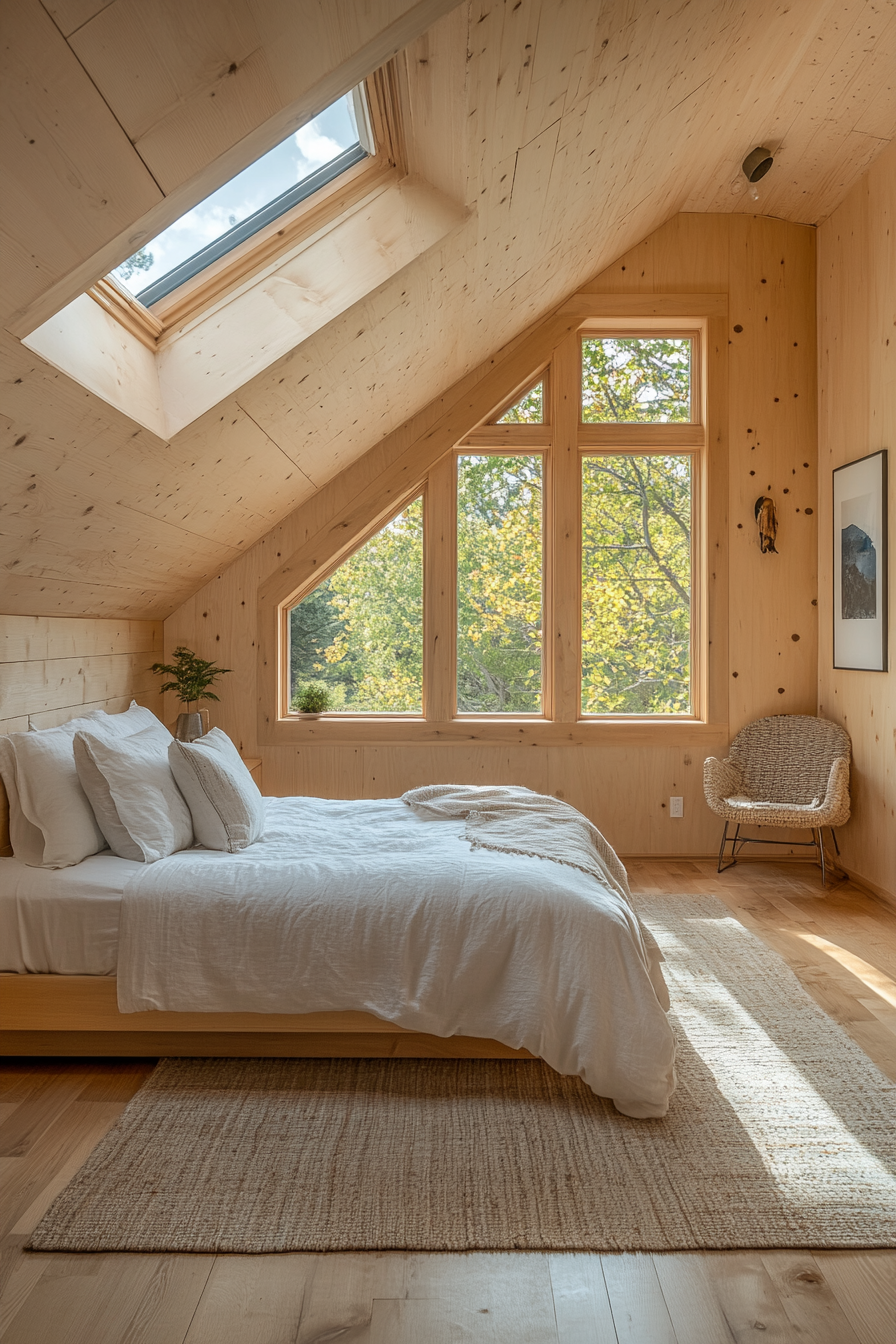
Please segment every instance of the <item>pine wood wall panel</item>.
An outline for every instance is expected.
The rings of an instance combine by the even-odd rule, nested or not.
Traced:
[[[607,294],[718,293],[729,300],[728,386],[713,391],[725,404],[724,424],[708,452],[724,455],[731,556],[729,590],[722,600],[729,622],[729,652],[718,670],[727,687],[729,731],[675,729],[674,739],[647,728],[644,741],[568,747],[477,744],[259,746],[256,735],[257,602],[259,590],[292,554],[325,531],[366,488],[374,498],[376,482],[405,451],[411,429],[403,428],[348,468],[201,590],[166,622],[166,649],[181,642],[235,670],[222,684],[221,704],[212,707],[212,720],[229,732],[245,754],[263,756],[266,793],[332,796],[393,796],[417,784],[439,781],[517,783],[563,796],[590,816],[622,853],[710,853],[717,848],[719,827],[702,799],[702,761],[709,754],[722,754],[739,726],[762,713],[814,711],[816,667],[815,514],[794,513],[815,495],[814,230],[773,220],[726,216],[678,215],[588,284],[605,310]],[[782,511],[780,556],[760,556],[754,514],[756,455]],[[443,404],[437,400],[413,421],[413,434],[438,421]],[[680,821],[668,817],[669,794],[685,797],[685,817]],[[547,356],[531,351],[532,372]]]
[[[63,36],[67,38],[107,6],[112,0],[44,0],[44,7],[53,19]]]
[[[20,336],[35,328],[210,193],[366,77],[427,28],[458,0],[294,0],[206,0],[198,5],[173,0],[115,0],[105,5],[69,0],[43,6],[36,0],[10,0],[1,13],[8,66],[3,71],[5,133],[1,163],[10,173],[0,224],[13,264],[6,269],[0,312]]]
[[[0,169],[4,183],[0,207],[0,227],[7,252],[0,305],[4,317],[32,299],[83,258],[97,251],[108,237],[119,233],[162,199],[161,190],[39,0],[16,0],[3,6],[0,111],[5,129],[0,140]]]
[[[769,220],[762,229],[735,229],[731,242],[731,366],[730,390],[731,476],[730,657],[729,700],[732,729],[762,715],[816,712],[816,692],[812,671],[817,659],[817,515],[815,347],[815,235],[808,229],[801,249],[787,246],[792,230],[782,222]],[[777,554],[760,553],[754,503],[764,494],[775,500],[778,525]]]
[[[53,727],[83,713],[102,708],[111,714],[125,710],[133,698],[160,714],[159,681],[149,670],[152,663],[162,658],[163,628],[160,621],[99,620],[34,616],[0,615],[0,734]],[[0,781],[0,855],[11,854],[8,841],[8,805],[4,787]]]
[[[254,0],[230,0],[215,5],[211,22],[209,5],[185,5],[179,0],[115,0],[72,36],[72,46],[167,195],[265,125],[264,137],[241,166],[274,145],[397,52],[457,0],[420,0],[415,4],[381,0],[361,6],[351,0],[304,0],[286,5]],[[140,79],[134,79],[135,42],[141,59]],[[286,119],[278,116],[282,109],[290,109]]]
[[[818,297],[819,469],[819,566],[820,588],[819,713],[844,724],[853,743],[852,818],[842,832],[843,860],[850,871],[891,895],[896,895],[896,568],[896,547],[893,542],[896,519],[896,153],[892,147],[873,167],[819,231]],[[890,592],[889,673],[833,669],[832,469],[883,448],[889,448]]]
[[[53,727],[87,710],[102,708],[114,713],[126,708],[132,697],[159,713],[158,679],[148,669],[162,656],[162,622],[7,616],[0,615],[0,733],[28,730],[29,716],[35,728]]]
[[[106,590],[93,576],[85,587],[80,552],[98,537],[63,526],[68,548],[35,579],[15,579],[10,596],[13,610],[155,616],[175,609],[187,588],[205,581],[288,513],[504,344],[684,207],[813,221],[833,209],[861,170],[862,154],[883,148],[896,118],[896,91],[888,74],[896,59],[892,3],[769,0],[738,10],[711,0],[655,7],[616,0],[597,6],[587,0],[498,0],[455,5],[433,24],[435,11],[378,0],[376,5],[279,4],[272,0],[211,0],[186,14],[169,0],[114,0],[88,19],[79,0],[60,0],[59,18],[100,89],[133,105],[141,127],[161,128],[193,108],[196,125],[173,138],[174,151],[212,153],[203,118],[222,93],[240,88],[242,56],[261,49],[281,98],[299,68],[295,30],[309,10],[322,17],[324,35],[351,60],[361,21],[416,15],[401,80],[409,167],[471,210],[468,220],[443,240],[167,443],[145,431],[2,335],[10,448],[26,475],[60,472],[67,486],[87,464],[91,505],[122,504],[181,528],[167,543],[171,569],[157,578],[154,523],[131,518],[135,559],[146,550],[154,581]],[[35,268],[29,240],[43,238],[40,213],[66,220],[74,208],[66,196],[48,202],[39,192],[14,219],[23,282],[42,288],[51,272]],[[729,190],[746,147],[769,133],[778,126],[785,144],[756,201]],[[814,152],[790,154],[790,138],[809,95]],[[230,149],[189,180],[196,199],[224,169]],[[61,304],[123,255],[110,252],[53,304]],[[124,235],[142,241],[169,220],[149,212]],[[226,35],[239,57],[236,72],[214,66]],[[150,20],[159,20],[147,48],[125,36]],[[199,41],[194,12],[226,17]],[[148,102],[137,109],[135,86],[146,76]],[[288,132],[275,115],[264,133]],[[873,140],[858,154],[853,135]],[[193,532],[214,544],[193,548]],[[79,110],[66,104],[65,113],[77,125]]]

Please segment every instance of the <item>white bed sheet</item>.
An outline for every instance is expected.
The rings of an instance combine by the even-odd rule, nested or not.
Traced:
[[[0,858],[0,971],[23,973],[53,973],[71,975],[115,975],[117,967],[121,897],[128,879],[144,865],[106,853],[89,857],[77,865],[58,870],[30,867],[13,858]]]
[[[540,1055],[561,1072],[576,1074],[631,1115],[663,1115],[674,1084],[674,1041],[664,1009],[668,1002],[659,965],[642,940],[628,901],[581,871],[543,859],[470,849],[462,821],[421,818],[399,800],[337,802],[317,799],[269,800],[265,840],[236,856],[196,848],[148,866],[101,853],[62,871],[30,868],[13,859],[0,859],[0,971],[117,976],[122,1010],[297,1012],[361,1009],[408,1028],[435,1034],[491,1037]]]
[[[413,1030],[439,1035],[485,1037],[530,1050],[564,1074],[577,1075],[627,1114],[642,1117],[664,1115],[674,1084],[674,1038],[664,1009],[669,1005],[656,951],[645,946],[636,916],[625,897],[577,868],[530,856],[471,849],[461,820],[423,819],[400,800],[335,801],[308,798],[268,800],[265,839],[236,855],[193,848],[138,870],[126,886],[122,902],[117,1001],[122,1012],[151,1010],[260,1013],[362,1010]]]

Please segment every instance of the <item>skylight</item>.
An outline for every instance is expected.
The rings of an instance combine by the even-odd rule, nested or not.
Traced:
[[[288,210],[367,157],[370,140],[364,122],[363,91],[357,89],[344,96],[182,216],[113,271],[113,278],[145,306],[155,303]]]

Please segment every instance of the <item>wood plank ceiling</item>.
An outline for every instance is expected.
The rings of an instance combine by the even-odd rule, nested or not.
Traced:
[[[8,0],[2,5],[6,100],[0,152],[10,187],[0,223],[4,243],[0,527],[1,611],[153,618],[164,616],[324,483],[500,346],[677,211],[749,211],[815,224],[828,215],[896,132],[896,0],[695,0],[675,5],[634,0],[420,0],[342,1],[220,0],[186,8],[175,0]],[[409,168],[471,211],[453,234],[170,440],[158,439],[22,347],[10,330],[36,325],[185,209],[402,45],[403,97]],[[740,159],[756,144],[768,144],[777,156],[757,202],[737,190]]]

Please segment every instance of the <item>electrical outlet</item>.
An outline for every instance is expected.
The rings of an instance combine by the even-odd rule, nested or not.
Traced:
[[[670,806],[669,813],[670,817],[675,818],[683,818],[683,797],[670,796],[669,802]]]

